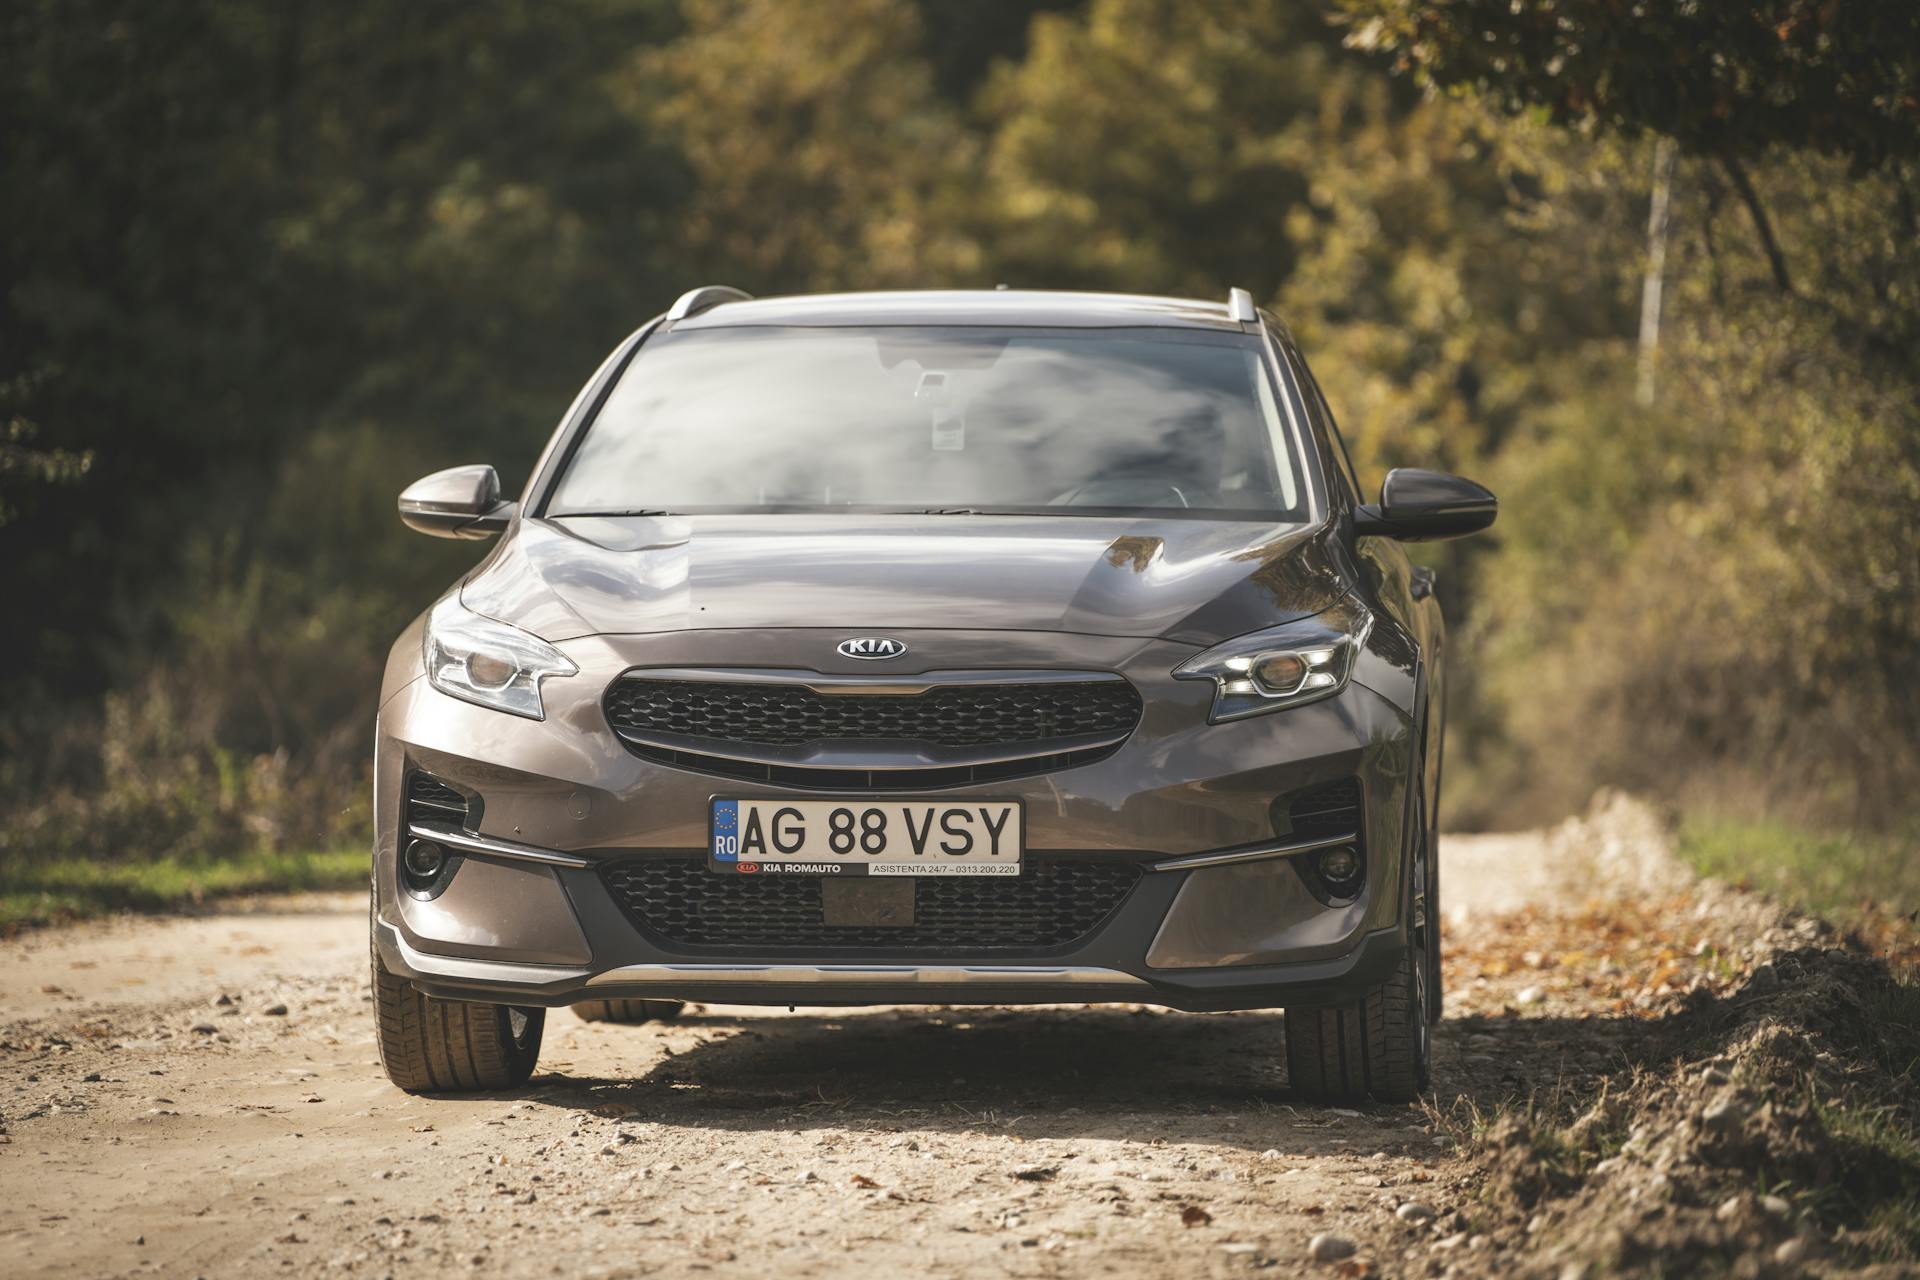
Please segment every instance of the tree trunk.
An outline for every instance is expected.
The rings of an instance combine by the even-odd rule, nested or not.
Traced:
[[[1747,207],[1770,265],[1776,284],[1783,293],[1792,294],[1794,290],[1784,256],[1775,237],[1769,218],[1743,166],[1732,155],[1724,155],[1720,157],[1720,165]]]
[[[1643,406],[1651,406],[1654,401],[1672,177],[1675,163],[1675,150],[1673,140],[1663,137],[1657,142],[1654,152],[1647,236],[1647,255],[1643,278],[1638,349],[1637,401]]]

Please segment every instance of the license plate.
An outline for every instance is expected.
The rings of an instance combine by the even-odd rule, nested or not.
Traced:
[[[1019,801],[833,800],[759,800],[713,799],[710,826],[710,867],[730,873],[905,876],[1020,875],[1023,840],[1023,811]]]

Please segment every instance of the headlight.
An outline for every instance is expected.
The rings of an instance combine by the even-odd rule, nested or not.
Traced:
[[[455,593],[441,600],[429,613],[424,640],[424,662],[431,685],[443,693],[486,707],[538,720],[545,719],[539,684],[545,677],[576,675],[578,666],[552,645],[527,632],[464,609]]]
[[[1181,665],[1173,674],[1180,679],[1210,679],[1216,685],[1211,724],[1314,702],[1338,694],[1347,684],[1374,620],[1370,611],[1349,596],[1316,616],[1227,640]]]

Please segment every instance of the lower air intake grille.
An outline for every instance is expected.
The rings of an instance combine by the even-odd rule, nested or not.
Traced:
[[[1292,839],[1307,840],[1351,835],[1356,837],[1361,830],[1361,791],[1357,779],[1349,778],[1302,791],[1288,798],[1285,810],[1290,820]]]
[[[423,772],[411,772],[406,778],[405,820],[408,825],[420,821],[466,826],[473,815],[471,802],[468,797],[442,781]]]
[[[1031,952],[1066,946],[1091,933],[1116,910],[1140,876],[1139,866],[1124,862],[1033,858],[1019,877],[929,877],[916,880],[915,923],[905,927],[826,926],[820,878],[726,874],[711,871],[701,856],[636,859],[605,864],[601,872],[615,899],[635,924],[673,946],[692,949],[753,947],[765,955],[937,951],[943,956],[1014,951]]]

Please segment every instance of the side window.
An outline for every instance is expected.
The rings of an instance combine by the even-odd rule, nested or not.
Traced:
[[[1309,370],[1307,378],[1318,411],[1325,423],[1329,435],[1335,446],[1336,463],[1357,504],[1367,501],[1360,487],[1349,452],[1332,413],[1317,382]]]
[[[1302,374],[1311,414],[1318,419],[1330,443],[1335,468],[1346,488],[1351,501],[1356,504],[1367,501],[1360,488],[1349,453],[1328,405],[1314,375],[1297,348],[1289,347],[1289,354]]]

